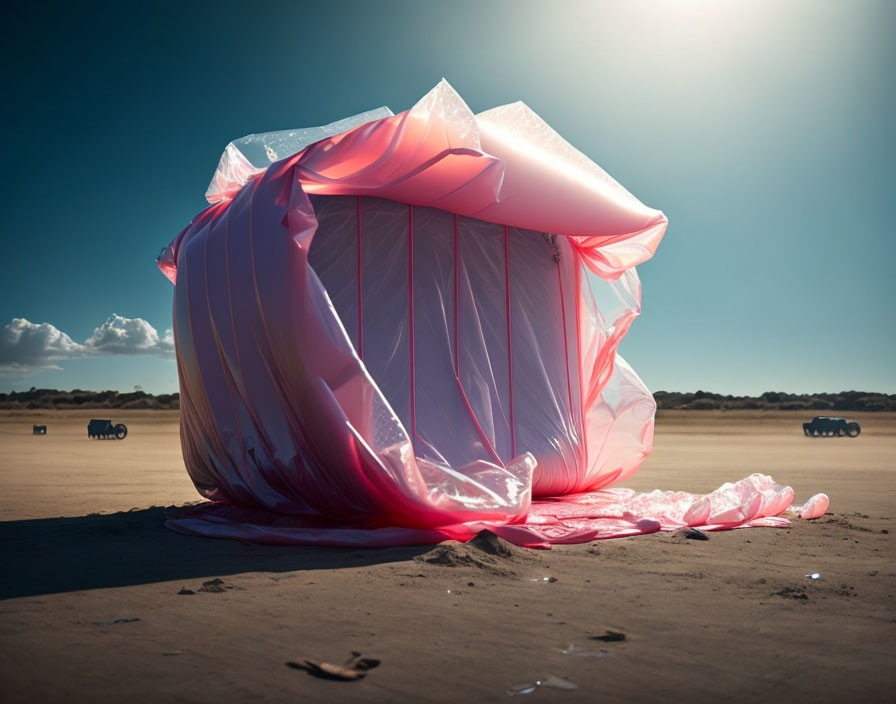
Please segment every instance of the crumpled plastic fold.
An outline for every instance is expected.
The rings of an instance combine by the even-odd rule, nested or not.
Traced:
[[[181,397],[181,435],[185,465],[199,493],[209,499],[166,523],[178,532],[272,543],[377,546],[466,540],[484,527],[517,544],[539,547],[694,526],[710,530],[755,525],[784,525],[794,492],[757,474],[703,496],[606,488],[634,474],[652,449],[655,405],[651,394],[616,349],[641,309],[641,287],[634,267],[652,256],[667,226],[665,215],[645,206],[520,102],[475,115],[444,80],[408,111],[395,115],[383,108],[319,128],[253,135],[228,145],[206,195],[211,204],[162,251],[157,265],[174,284],[174,326]],[[805,517],[818,516],[819,502],[800,512]]]

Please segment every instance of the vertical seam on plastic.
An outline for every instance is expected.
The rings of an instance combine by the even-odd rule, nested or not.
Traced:
[[[478,433],[483,441],[485,447],[498,464],[504,464],[502,460],[479,422],[466,394],[459,376],[459,286],[460,279],[459,274],[460,261],[459,252],[459,238],[458,215],[454,213],[454,274],[455,290],[454,294],[455,306],[455,374],[456,382],[466,409]]]
[[[582,302],[581,283],[581,272],[582,262],[577,252],[574,261],[574,279],[576,306],[575,311],[576,339],[578,354],[577,366],[582,430],[582,446],[584,450],[583,465],[579,470],[583,475],[587,472],[589,458],[586,416],[584,404],[586,395],[583,386],[583,348],[581,334],[581,306]]]
[[[363,272],[362,259],[362,200],[363,196],[357,196],[357,293],[358,315],[358,353],[359,357],[363,362],[363,281],[362,276]]]
[[[454,315],[455,319],[454,340],[454,359],[455,375],[459,377],[459,240],[458,215],[454,213]]]
[[[560,297],[561,314],[563,333],[564,350],[565,358],[569,408],[570,412],[570,419],[574,420],[574,412],[573,414],[570,372],[568,350],[568,333],[565,314],[565,304],[563,288],[563,283],[559,262],[557,267],[557,274]]]
[[[505,224],[504,229],[506,288],[506,318],[508,357],[509,380],[509,385],[510,425],[512,449],[512,458],[517,457],[517,450],[515,430],[514,401],[514,385],[512,343],[511,308],[510,254],[509,245],[509,227]]]
[[[414,328],[414,280],[413,276],[414,270],[414,237],[413,220],[414,206],[409,204],[408,239],[408,307],[410,362],[410,403],[412,436],[416,437],[415,381],[415,351]]]
[[[236,464],[236,472],[245,485],[249,484],[242,472],[247,451],[245,438],[234,398],[234,389],[239,395],[239,389],[233,378],[232,371],[225,361],[219,350],[223,370],[230,381],[227,389],[231,404],[236,430],[236,435],[240,448],[240,459]],[[225,216],[223,237],[224,243],[225,273],[227,288],[228,308],[237,367],[240,377],[240,384],[244,383],[233,315],[232,296],[230,282],[229,249],[229,217]],[[211,314],[210,321],[215,332],[216,343],[221,347],[220,336],[217,332],[217,327]],[[208,298],[207,248],[208,237],[206,237],[206,293]]]
[[[251,195],[249,199],[249,236],[248,240],[250,265],[252,276],[252,284],[259,322],[265,338],[267,345],[263,348],[256,332],[249,327],[249,336],[254,342],[259,353],[260,361],[264,366],[276,393],[281,407],[291,405],[290,397],[282,393],[281,385],[276,381],[277,375],[272,372],[272,361],[277,362],[273,357],[274,349],[266,318],[264,314],[264,308],[258,288],[258,271],[256,266],[254,232],[254,216],[255,196],[262,181],[266,176],[253,180]],[[271,442],[259,434],[259,441],[267,452],[272,452]],[[300,429],[299,434],[304,435]]]

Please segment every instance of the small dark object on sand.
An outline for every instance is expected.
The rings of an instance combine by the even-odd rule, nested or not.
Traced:
[[[808,600],[808,596],[805,592],[803,587],[794,587],[786,586],[780,590],[772,593],[772,596],[778,596],[800,600]]]
[[[217,578],[203,582],[203,587],[200,587],[199,591],[203,592],[222,593],[229,587],[226,587],[224,581],[218,578]]]
[[[178,593],[180,595],[194,595],[195,591],[186,588],[182,588]]]
[[[317,662],[303,659],[296,661],[290,661],[286,663],[290,668],[305,670],[310,674],[320,678],[342,681],[351,681],[361,679],[367,674],[361,671],[355,670],[342,666],[324,662]]]
[[[321,662],[305,659],[301,659],[285,663],[291,668],[304,670],[316,677],[340,681],[351,681],[358,680],[366,676],[367,672],[379,666],[380,660],[373,658],[366,658],[354,653],[352,657],[343,665]]]
[[[47,435],[47,425],[33,425],[33,429],[32,431],[34,435]]]
[[[589,639],[606,642],[611,642],[626,641],[626,633],[609,630],[607,630],[604,635],[589,636]]]
[[[381,661],[375,658],[361,657],[359,652],[351,658],[347,663],[348,666],[356,670],[364,671],[365,672],[374,669],[379,666]]]
[[[112,620],[104,621],[99,621],[95,622],[94,621],[95,625],[100,625],[102,626],[107,625],[113,625],[123,623],[127,623],[140,621],[140,618],[117,618]]]
[[[677,531],[687,539],[706,541],[709,540],[709,536],[705,533],[695,528],[687,527]]]

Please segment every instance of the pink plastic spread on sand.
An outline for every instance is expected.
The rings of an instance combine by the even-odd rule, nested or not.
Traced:
[[[635,473],[652,449],[655,403],[640,379],[616,351],[640,309],[641,293],[635,266],[653,255],[667,225],[664,214],[646,207],[520,102],[475,115],[444,80],[408,112],[395,115],[383,109],[322,128],[251,136],[228,146],[207,194],[212,204],[164,249],[158,265],[174,284],[174,324],[181,395],[181,433],[185,464],[205,502],[167,523],[185,533],[272,543],[379,546],[464,540],[486,527],[517,544],[541,547],[694,526],[712,530],[757,525],[786,525],[793,491],[758,473],[704,496],[605,488]],[[823,514],[828,500],[815,497],[798,512],[807,518]],[[240,149],[263,149],[269,163],[250,160]]]

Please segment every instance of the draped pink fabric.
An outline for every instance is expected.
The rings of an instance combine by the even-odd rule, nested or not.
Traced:
[[[642,494],[606,487],[633,474],[651,451],[655,404],[640,379],[616,351],[640,309],[640,284],[634,267],[653,255],[668,223],[663,213],[646,207],[520,103],[474,115],[444,80],[409,111],[396,115],[382,110],[316,130],[255,136],[227,147],[209,190],[210,205],[162,251],[158,266],[175,285],[174,326],[181,394],[181,434],[185,464],[200,494],[211,500],[168,522],[176,531],[277,543],[375,546],[467,539],[486,526],[514,543],[541,547],[691,526],[715,529],[752,525],[781,525],[794,493],[759,474],[702,497],[676,492]],[[264,148],[268,164],[245,156],[252,146]],[[815,516],[826,497],[804,511]]]

